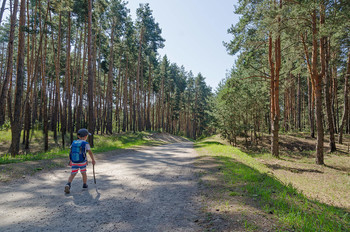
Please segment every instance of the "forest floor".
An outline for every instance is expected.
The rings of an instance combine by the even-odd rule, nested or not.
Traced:
[[[325,135],[324,152],[324,159],[325,165],[316,165],[316,154],[315,150],[316,144],[316,138],[311,138],[308,133],[299,133],[281,134],[279,138],[280,152],[280,159],[276,159],[269,154],[271,141],[269,136],[262,136],[257,145],[246,147],[242,138],[237,145],[243,152],[245,152],[268,167],[273,174],[285,184],[291,184],[310,198],[315,199],[323,203],[347,209],[350,213],[350,195],[345,193],[350,192],[350,151],[349,149],[350,139],[349,135],[345,135],[343,144],[336,144],[337,152],[330,153],[329,142],[329,136]],[[226,144],[228,143],[222,140],[221,141]]]
[[[269,155],[270,143],[269,135],[260,137],[258,144],[248,146],[244,138],[240,138],[235,149],[226,141],[217,136],[205,139],[196,144],[196,150],[200,157],[197,164],[200,174],[200,186],[206,207],[205,211],[207,215],[208,228],[220,228],[219,231],[350,231],[350,195],[350,156],[348,149],[349,136],[346,136],[344,145],[337,144],[338,152],[330,153],[328,146],[325,142],[325,165],[315,165],[315,148],[316,140],[305,134],[280,134],[280,160]]]

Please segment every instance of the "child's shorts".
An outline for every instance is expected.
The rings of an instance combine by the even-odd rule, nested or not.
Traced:
[[[79,168],[81,173],[87,172],[86,171],[87,161],[86,161],[82,163],[73,163],[72,161],[71,166],[71,170],[72,168],[71,174],[75,174],[78,173]]]

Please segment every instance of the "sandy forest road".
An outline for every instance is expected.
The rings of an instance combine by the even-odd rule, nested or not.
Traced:
[[[201,230],[196,222],[199,216],[199,204],[197,200],[198,190],[197,182],[193,172],[193,165],[196,155],[191,142],[182,142],[153,147],[145,147],[135,150],[129,150],[117,155],[107,154],[96,154],[98,164],[95,167],[97,183],[95,188],[92,176],[92,166],[88,166],[89,190],[82,190],[82,182],[80,173],[74,180],[70,194],[65,195],[63,189],[69,174],[69,168],[56,170],[52,173],[44,173],[5,185],[1,183],[0,194],[0,231],[151,231],[197,231]]]

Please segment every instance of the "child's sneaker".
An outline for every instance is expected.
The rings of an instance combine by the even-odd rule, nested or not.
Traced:
[[[83,186],[83,188],[88,188],[88,185],[84,183]]]
[[[64,192],[68,194],[70,193],[70,189],[71,187],[70,183],[67,183],[65,186]]]

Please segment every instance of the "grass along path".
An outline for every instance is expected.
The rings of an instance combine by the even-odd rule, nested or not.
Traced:
[[[25,178],[26,175],[32,175],[40,171],[48,171],[56,168],[65,167],[68,163],[68,158],[69,148],[61,149],[57,147],[47,152],[41,152],[32,154],[20,155],[13,157],[7,154],[0,155],[0,182],[5,182],[20,178]],[[152,146],[164,144],[167,142],[165,141],[157,140],[157,133],[140,132],[138,133],[128,133],[116,135],[95,135],[95,146],[92,150],[94,154],[104,152],[120,149],[124,149],[144,145]],[[98,155],[96,157],[98,160]]]
[[[158,145],[163,143],[151,139],[151,133],[143,132],[139,133],[130,133],[115,135],[95,135],[95,147],[91,149],[95,153],[104,152],[119,149],[123,149],[128,148],[133,146],[148,145]],[[20,154],[15,157],[11,157],[11,155],[7,154],[0,155],[0,164],[16,163],[21,162],[39,160],[43,160],[64,157],[66,157],[69,152],[69,148],[61,149],[63,148],[56,147],[47,152],[42,152],[26,154]]]
[[[223,144],[216,139],[209,139],[195,143],[196,149],[201,158],[198,165],[201,170],[200,175],[200,180],[204,190],[203,192],[207,205],[206,211],[209,219],[219,215],[221,219],[225,221],[229,230],[266,231],[350,231],[350,216],[347,210],[328,205],[308,198],[303,194],[291,185],[287,185],[275,177],[272,170],[257,159],[247,154],[236,148]],[[211,162],[205,162],[205,166],[202,161],[210,159],[214,162],[215,166],[210,168],[207,165]],[[344,191],[344,195],[348,194]]]

